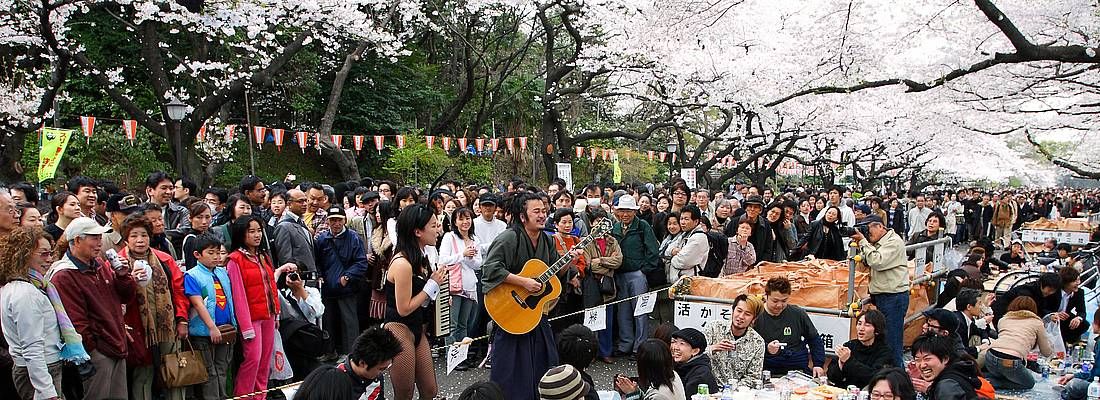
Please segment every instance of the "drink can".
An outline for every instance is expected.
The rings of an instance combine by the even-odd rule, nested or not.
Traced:
[[[1081,367],[1080,369],[1082,373],[1088,374],[1091,372],[1092,368],[1092,363],[1087,361],[1082,363],[1081,362]]]

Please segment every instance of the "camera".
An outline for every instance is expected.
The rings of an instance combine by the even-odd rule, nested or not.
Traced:
[[[287,274],[287,280],[297,281],[298,280],[314,280],[314,275],[312,271],[300,271],[298,272],[291,272]]]
[[[867,223],[858,223],[853,227],[849,227],[841,224],[838,228],[839,233],[843,236],[848,237],[855,235],[858,232],[865,237],[869,237],[869,231]]]

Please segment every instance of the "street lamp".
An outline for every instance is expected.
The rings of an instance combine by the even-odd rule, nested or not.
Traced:
[[[171,122],[168,127],[169,129],[169,136],[173,143],[176,169],[180,174],[184,178],[187,174],[184,167],[183,158],[182,135],[180,131],[180,122],[183,120],[187,110],[187,105],[174,96],[172,96],[169,101],[164,107]]]
[[[674,138],[668,142],[666,149],[670,156],[668,157],[669,161],[669,181],[671,182],[673,178],[674,164],[674,157],[677,152],[678,148],[678,143]]]
[[[174,96],[170,100],[165,106],[169,117],[173,122],[178,122],[182,121],[184,117],[187,110],[187,105]]]

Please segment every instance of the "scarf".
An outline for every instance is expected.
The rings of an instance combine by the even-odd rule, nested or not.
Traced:
[[[170,277],[166,275],[164,267],[155,253],[151,249],[146,258],[150,268],[150,283],[144,288],[139,287],[137,299],[138,309],[146,335],[146,345],[150,347],[159,343],[172,341],[175,337],[174,308],[171,295]],[[133,255],[128,252],[127,255],[134,259]]]
[[[81,364],[91,359],[82,345],[82,337],[76,330],[66,312],[61,299],[55,287],[40,273],[34,270],[30,270],[28,275],[30,283],[37,288],[45,293],[53,307],[64,344],[60,353],[60,357],[64,360],[77,364]]]

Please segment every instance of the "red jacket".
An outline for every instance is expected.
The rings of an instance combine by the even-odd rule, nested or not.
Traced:
[[[183,286],[184,274],[170,254],[151,248],[149,250],[157,257],[169,278],[169,282],[171,289],[175,316],[177,322],[181,320],[188,321],[189,317],[190,301],[184,293]],[[124,248],[120,253],[121,257],[129,259],[128,248]]]
[[[69,317],[78,333],[82,336],[84,348],[89,352],[97,351],[113,359],[124,359],[127,354],[127,341],[123,321],[122,305],[132,300],[137,289],[136,282],[128,275],[118,277],[108,263],[98,259],[94,260],[91,265],[84,265],[67,254],[51,266],[48,276],[60,295]]]
[[[233,302],[240,332],[246,337],[250,335],[253,330],[252,321],[276,319],[279,313],[280,304],[270,254],[264,254],[262,258],[262,266],[254,257],[246,256],[241,249],[230,253],[227,269],[232,287]]]

